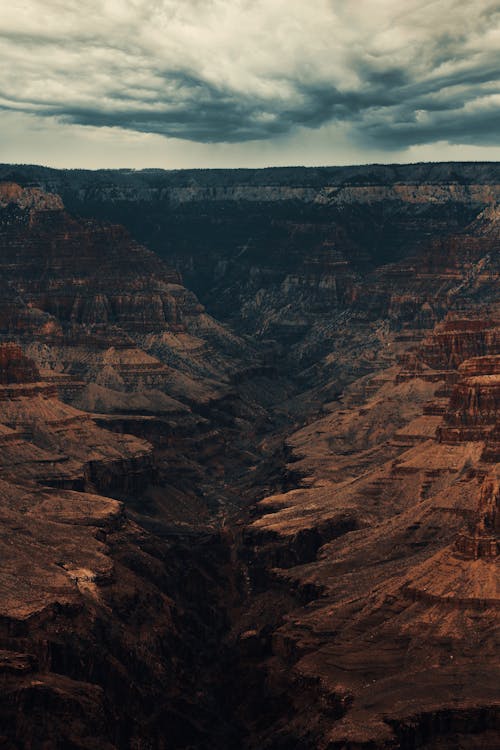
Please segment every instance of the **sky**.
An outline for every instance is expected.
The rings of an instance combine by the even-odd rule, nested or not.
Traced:
[[[4,0],[0,20],[0,162],[33,163],[59,167],[160,167],[167,168],[320,165],[456,160],[500,160],[500,0],[166,0]]]

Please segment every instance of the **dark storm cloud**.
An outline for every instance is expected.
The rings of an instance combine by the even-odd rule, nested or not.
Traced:
[[[335,121],[349,126],[352,137],[359,143],[375,144],[390,149],[443,140],[455,143],[499,144],[500,138],[500,2],[477,0],[473,12],[458,0],[406,1],[403,11],[397,0],[359,0],[356,4],[338,0],[317,0],[313,4],[295,0],[209,0],[88,0],[84,8],[74,0],[13,0],[4,14],[0,36],[0,51],[11,64],[0,71],[0,108],[96,127],[112,127],[208,143],[272,139],[301,127],[313,129]]]
[[[383,94],[377,97],[371,94],[361,95],[351,92],[340,92],[332,86],[294,84],[297,102],[276,103],[271,108],[267,102],[260,102],[242,93],[221,89],[189,76],[177,75],[176,81],[183,80],[183,96],[176,101],[169,98],[162,102],[156,99],[155,108],[148,109],[146,102],[139,108],[130,107],[124,111],[63,107],[55,107],[45,110],[46,114],[57,115],[66,120],[83,125],[114,126],[204,142],[236,142],[248,140],[265,139],[288,132],[298,126],[315,128],[333,120],[353,119],[368,106],[379,105],[381,100],[391,101],[391,97]],[[117,96],[118,100],[134,102],[134,97],[125,93]]]
[[[363,134],[365,141],[367,137],[373,141],[389,149],[397,150],[409,145],[430,143],[442,140],[445,133],[448,143],[461,144],[470,144],[488,146],[500,146],[499,113],[498,108],[493,110],[467,113],[449,113],[440,113],[424,122],[413,121],[392,123],[388,126],[382,122],[377,123],[365,129]]]

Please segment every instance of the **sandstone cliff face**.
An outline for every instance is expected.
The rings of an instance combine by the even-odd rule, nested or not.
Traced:
[[[498,646],[498,484],[496,459],[483,451],[498,417],[500,394],[493,384],[498,366],[496,354],[464,361],[444,411],[426,408],[426,402],[438,398],[451,370],[447,351],[447,370],[430,379],[418,371],[400,380],[397,366],[367,380],[361,392],[357,383],[345,392],[341,402],[329,406],[327,415],[299,431],[289,440],[293,469],[304,477],[302,487],[261,501],[261,514],[247,531],[247,547],[254,571],[273,569],[273,579],[281,582],[282,590],[297,590],[308,604],[293,608],[276,623],[267,655],[260,658],[264,681],[271,693],[289,701],[286,722],[272,723],[262,730],[262,742],[277,736],[293,744],[292,737],[300,737],[305,747],[344,748],[468,747],[495,748],[499,737],[497,688],[500,664],[495,653]],[[481,337],[482,327],[473,318],[461,325]],[[445,431],[457,423],[461,425],[453,440],[444,440]],[[253,586],[262,586],[257,575]],[[257,636],[264,642],[265,630]]]
[[[0,182],[0,207],[5,208],[11,205],[18,206],[23,209],[31,209],[39,211],[58,211],[64,208],[62,200],[59,195],[51,193],[47,193],[38,188],[23,188],[15,183],[9,182]]]
[[[234,637],[242,644],[242,676],[258,666],[262,669],[260,689],[269,691],[267,699],[284,701],[280,719],[260,728],[260,742],[326,748],[495,748],[499,741],[498,706],[498,544],[497,511],[498,411],[498,310],[499,266],[492,225],[487,231],[482,215],[480,232],[476,222],[463,234],[423,247],[414,258],[377,270],[359,283],[359,292],[350,305],[347,325],[337,317],[335,350],[325,360],[338,377],[348,346],[340,336],[344,324],[357,342],[358,368],[370,339],[366,330],[377,331],[380,348],[372,350],[377,365],[384,363],[383,350],[391,367],[344,388],[341,399],[327,405],[327,414],[288,438],[290,470],[303,479],[300,487],[262,500],[259,516],[244,533],[252,585],[261,597],[271,585],[282,595],[292,590],[305,605],[289,604],[287,613],[252,634],[259,658],[245,650],[255,605],[251,604]],[[387,319],[385,328],[376,323],[378,315]],[[486,214],[496,223],[496,210]]]
[[[40,379],[39,373],[33,361],[24,356],[20,347],[14,344],[0,344],[0,385],[31,383]]]
[[[233,184],[229,172],[227,184],[208,186],[198,183],[182,186],[142,187],[136,188],[133,184],[117,185],[104,185],[96,189],[81,188],[76,195],[80,201],[98,198],[110,203],[143,201],[147,203],[162,200],[174,207],[188,204],[220,202],[277,203],[291,201],[315,204],[322,206],[342,206],[354,204],[370,204],[397,202],[426,205],[443,205],[452,202],[481,206],[498,202],[500,198],[500,183],[484,185],[478,184],[462,185],[454,181],[449,184],[425,184],[414,183],[387,185],[331,185],[327,183],[321,187],[265,184],[261,185]],[[60,189],[57,179],[52,184]]]
[[[231,380],[255,361],[253,349],[204,312],[196,297],[182,285],[178,274],[136,241],[121,227],[70,217],[52,195],[46,196],[46,211],[25,203],[23,189],[6,186],[9,200],[0,213],[0,264],[2,275],[0,295],[0,339],[19,344],[40,370],[39,384],[25,392],[58,395],[69,403],[61,419],[79,426],[70,437],[60,432],[76,452],[80,430],[84,435],[89,424],[80,411],[98,412],[99,424],[119,435],[129,432],[153,442],[158,453],[157,465],[134,458],[100,461],[89,458],[83,470],[72,465],[71,459],[46,464],[46,480],[70,487],[88,480],[110,495],[120,494],[121,482],[129,494],[136,493],[135,508],[145,505],[153,517],[160,509],[163,517],[181,524],[216,511],[226,491],[208,486],[204,475],[213,471],[223,473],[233,454],[241,450],[237,439],[229,450],[216,422],[223,403],[234,411],[223,419],[228,426],[240,416],[252,420],[257,415],[242,404]],[[27,423],[29,409],[40,437],[37,444],[44,448],[43,421],[51,418],[43,403],[26,406],[26,416],[12,413],[12,419]],[[147,489],[155,471],[160,489]],[[54,438],[46,436],[51,446]]]
[[[2,567],[0,578],[0,710],[2,743],[9,748],[159,748],[178,746],[213,733],[206,724],[214,721],[211,701],[193,675],[202,667],[201,642],[205,659],[212,652],[212,640],[224,625],[224,613],[219,601],[219,583],[202,570],[205,565],[224,564],[224,551],[216,532],[211,534],[198,513],[197,532],[211,547],[201,556],[192,534],[189,544],[177,539],[174,553],[171,543],[147,531],[130,518],[138,497],[145,505],[148,493],[166,500],[159,456],[151,443],[120,431],[103,429],[104,421],[59,401],[55,384],[42,381],[33,363],[13,344],[0,344],[0,527]],[[189,695],[197,702],[205,717],[191,716]]]
[[[173,397],[189,401],[206,401],[217,397],[234,365],[231,361],[232,352],[242,353],[244,348],[241,341],[205,314],[196,297],[182,286],[178,273],[166,266],[154,254],[135,242],[122,227],[73,219],[64,211],[59,198],[37,192],[35,202],[25,198],[30,191],[11,184],[4,185],[5,207],[0,209],[0,269],[7,293],[0,324],[4,336],[19,337],[40,366],[72,374],[81,379],[95,379],[99,384],[116,391],[164,389]],[[212,341],[219,351],[215,353]]]
[[[89,415],[59,401],[55,384],[42,381],[34,363],[27,359],[17,345],[0,344],[0,411],[1,423],[6,430],[1,462],[4,475],[17,480],[24,477],[52,485],[77,489],[86,486],[112,492],[132,492],[139,487],[144,488],[152,480],[152,448],[148,443],[128,436],[115,436],[98,428]]]
[[[471,358],[480,358],[489,353],[496,355],[499,349],[499,327],[495,322],[486,318],[478,318],[470,320],[451,319],[438,326],[424,346],[423,358],[429,366],[439,370],[455,369]],[[486,362],[482,360],[480,369],[487,366]]]
[[[499,540],[500,535],[499,502],[500,496],[497,472],[494,471],[485,479],[475,511],[471,519],[467,530],[458,535],[455,544],[457,550],[466,557],[474,560],[483,559],[492,560],[497,557],[500,551]]]

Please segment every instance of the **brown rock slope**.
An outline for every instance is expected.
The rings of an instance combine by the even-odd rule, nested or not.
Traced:
[[[238,396],[235,383],[244,376],[246,369],[260,365],[252,348],[205,313],[195,296],[182,286],[179,275],[154,254],[134,241],[122,227],[74,218],[66,213],[59,197],[33,188],[22,188],[12,183],[0,183],[0,340],[17,342],[38,365],[44,382],[67,404],[60,419],[79,421],[78,409],[98,414],[99,424],[117,433],[133,433],[154,443],[163,492],[147,493],[147,485],[141,483],[142,497],[135,502],[136,510],[148,509],[149,516],[182,524],[218,512],[222,497],[207,479],[212,472],[223,475],[238,450],[238,426],[232,431],[236,438],[230,442],[220,431],[220,415],[228,426],[240,416],[246,419],[265,418],[265,411],[246,407]],[[51,415],[33,411],[33,404],[28,408],[40,434]]]
[[[500,740],[499,579],[499,483],[497,437],[500,403],[497,307],[495,316],[453,319],[440,326],[398,366],[353,385],[327,415],[293,435],[289,442],[295,461],[291,466],[305,477],[302,488],[267,498],[260,504],[263,513],[246,532],[247,544],[252,544],[251,569],[273,570],[274,587],[297,591],[309,604],[291,610],[272,635],[271,655],[267,659],[265,679],[271,694],[289,702],[281,720],[262,732],[263,742],[280,737],[284,745],[334,749],[373,748],[497,748]]]
[[[101,750],[129,747],[150,747],[163,748],[197,742],[208,734],[207,722],[213,722],[211,698],[204,693],[203,678],[194,687],[193,678],[210,648],[210,640],[224,622],[217,605],[217,583],[211,580],[202,566],[214,563],[222,549],[216,535],[206,536],[212,543],[202,562],[196,559],[194,536],[184,548],[180,537],[173,551],[171,543],[142,529],[128,518],[124,507],[157,482],[153,445],[130,435],[113,433],[98,427],[94,417],[59,401],[54,385],[41,380],[35,364],[24,356],[17,345],[3,343],[0,347],[0,551],[2,562],[0,581],[0,738],[4,748],[75,748]],[[189,708],[191,700],[199,706],[200,716]]]
[[[31,188],[23,189],[14,184],[0,183],[0,273],[11,298],[9,302],[3,297],[3,308],[0,312],[0,330],[5,336],[16,337],[27,343],[29,352],[40,365],[87,380],[91,379],[102,388],[117,392],[135,391],[150,394],[152,411],[166,405],[164,399],[156,403],[157,390],[187,402],[207,402],[227,392],[228,375],[237,369],[230,352],[242,353],[242,343],[206,314],[194,295],[182,286],[179,275],[164,264],[156,255],[137,244],[122,227],[71,218],[64,210],[60,198]],[[80,398],[90,402],[96,396],[86,392]]]
[[[264,716],[240,709],[264,746],[337,750],[404,748],[493,750],[500,746],[499,571],[499,363],[500,309],[498,305],[499,271],[496,233],[498,211],[484,213],[464,234],[433,243],[416,258],[377,270],[366,282],[381,311],[386,310],[391,324],[385,332],[386,349],[395,364],[346,387],[340,399],[324,406],[325,414],[288,437],[290,470],[302,478],[299,488],[263,499],[256,519],[244,530],[245,558],[253,597],[233,635],[242,648],[241,671]],[[265,700],[280,704],[279,718],[265,713]],[[283,611],[270,617],[270,591]],[[260,681],[248,676],[260,666]],[[282,597],[294,591],[295,604]],[[324,361],[337,365],[333,354]],[[359,348],[360,359],[370,350]]]

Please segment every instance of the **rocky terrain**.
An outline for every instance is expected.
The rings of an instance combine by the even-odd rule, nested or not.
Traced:
[[[0,737],[4,748],[126,750],[236,748],[279,750],[496,750],[500,745],[499,574],[500,420],[500,170],[494,163],[336,169],[188,172],[66,172],[8,165],[0,169],[0,517],[2,532],[0,684]]]

